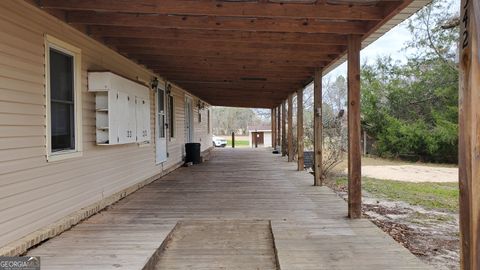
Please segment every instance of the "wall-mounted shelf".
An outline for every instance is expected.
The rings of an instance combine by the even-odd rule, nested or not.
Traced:
[[[142,84],[128,79],[108,71],[103,71],[99,72],[89,72],[88,77],[89,92],[95,92],[96,112],[96,137],[97,145],[110,145],[146,142],[150,140],[150,107],[149,88]]]

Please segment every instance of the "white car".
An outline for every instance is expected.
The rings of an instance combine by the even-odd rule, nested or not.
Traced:
[[[216,147],[226,147],[227,143],[227,140],[223,138],[215,136],[214,135],[212,139],[213,141],[213,146]]]

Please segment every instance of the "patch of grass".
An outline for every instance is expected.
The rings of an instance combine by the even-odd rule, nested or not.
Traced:
[[[235,140],[235,146],[249,146],[249,141],[247,140]],[[232,144],[232,140],[230,139],[228,140],[227,138],[227,146],[231,146]]]
[[[364,177],[362,180],[362,189],[377,197],[397,201],[403,201],[413,205],[421,206],[427,209],[434,209],[444,211],[457,212],[459,208],[459,194],[458,183],[433,183],[429,182],[419,183],[385,180],[369,178]],[[335,185],[338,187],[345,187],[347,184],[347,178],[344,177],[335,179]]]

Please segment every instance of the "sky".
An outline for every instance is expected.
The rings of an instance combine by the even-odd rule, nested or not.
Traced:
[[[391,30],[365,48],[361,52],[361,64],[365,63],[369,64],[376,60],[379,56],[391,56],[393,60],[397,60],[401,62],[405,62],[408,55],[413,52],[404,50],[406,42],[412,40],[412,36],[407,28],[407,21],[406,21],[391,29]],[[346,76],[347,72],[347,64],[345,61],[344,63],[329,73],[323,75],[326,76],[330,76],[334,78],[340,75]]]
[[[396,26],[361,51],[361,64],[372,64],[378,57],[389,56],[395,61],[396,59],[402,63],[406,62],[408,56],[413,53],[413,49],[404,50],[407,42],[414,39],[407,27],[408,23],[408,19]],[[346,62],[323,76],[331,76],[333,79],[340,75],[346,77],[347,71],[347,65]],[[460,4],[460,0],[439,0],[452,4],[452,10],[458,12]]]
[[[390,56],[395,61],[406,62],[408,55],[413,52],[410,50],[404,50],[405,46],[408,41],[412,40],[412,36],[407,28],[408,21],[404,21],[393,28],[361,51],[360,55],[361,59],[360,61],[362,65],[366,63],[371,64],[380,56]],[[323,80],[325,81],[329,79],[335,80],[335,78],[341,75],[347,78],[347,63],[345,62],[328,73],[323,75]],[[313,89],[313,82],[305,87],[310,90]]]

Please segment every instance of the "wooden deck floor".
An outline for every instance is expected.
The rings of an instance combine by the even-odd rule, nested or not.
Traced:
[[[296,165],[277,155],[273,155],[265,149],[219,149],[214,151],[211,160],[201,165],[179,169],[122,200],[105,211],[92,217],[70,230],[30,251],[29,255],[41,256],[42,269],[143,269],[154,253],[159,258],[167,256],[170,262],[174,261],[171,256],[158,251],[163,242],[178,222],[270,221],[279,268],[283,270],[300,269],[353,269],[357,270],[392,269],[432,269],[422,263],[407,250],[367,220],[350,220],[346,218],[347,204],[326,187],[313,187],[313,177],[305,172],[295,172]],[[200,252],[199,246],[192,242],[193,247],[184,249],[181,253],[192,261],[193,265],[171,269],[195,269],[195,256],[202,265],[202,269],[260,269],[248,264],[241,264],[246,257],[239,261],[240,267],[236,268],[224,266],[218,255],[211,267],[205,266],[205,254],[213,255],[207,252]],[[244,255],[250,252],[238,247],[237,252]],[[222,239],[222,229],[215,238]],[[235,255],[224,251],[225,256]],[[238,237],[249,240],[240,233]],[[171,244],[181,247],[184,243]]]

